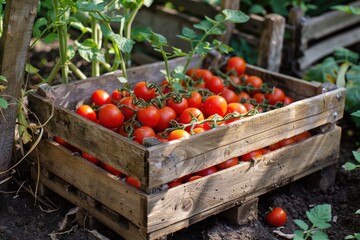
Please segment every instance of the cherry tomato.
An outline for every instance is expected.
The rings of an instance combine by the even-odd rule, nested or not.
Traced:
[[[120,100],[119,105],[120,103],[120,108],[124,116],[124,119],[127,120],[133,117],[138,109],[140,108],[134,104],[133,99],[134,101],[133,97],[129,96],[130,97],[126,97]]]
[[[309,138],[310,136],[311,138],[311,133],[308,131],[306,131],[304,132],[294,136],[295,142],[300,142],[305,140]]]
[[[290,104],[293,103],[293,99],[291,97],[287,96],[285,96],[283,100],[283,102],[285,106]]]
[[[181,129],[177,129],[173,131],[168,135],[168,140],[170,141],[174,140],[179,139],[190,137],[190,134],[186,131]]]
[[[124,116],[118,107],[112,104],[106,104],[102,106],[99,111],[99,124],[100,124],[105,127],[111,129],[117,128],[124,123]]]
[[[234,75],[230,75],[229,78],[231,82],[231,83],[226,84],[228,85],[227,87],[232,90],[235,91],[236,89],[235,85],[236,86],[241,85],[242,81],[241,83],[241,78],[238,76]]]
[[[101,164],[103,169],[109,173],[113,175],[121,177],[125,175],[119,170],[108,164],[104,163],[103,163]]]
[[[198,122],[204,120],[204,116],[202,112],[198,109],[196,108],[186,108],[181,114],[179,120],[180,123],[187,124],[191,123],[193,121]],[[194,127],[201,127],[204,125],[202,124],[198,124]],[[186,128],[186,130],[190,130],[191,127],[190,126]]]
[[[160,116],[159,121],[155,128],[157,130],[155,131],[161,132],[170,127],[170,121],[176,119],[176,112],[171,108],[167,106],[163,107],[164,108],[159,109]]]
[[[239,98],[237,94],[232,90],[228,88],[225,87],[221,93],[219,95],[223,97],[227,102],[228,104],[230,103],[234,103],[238,102]]]
[[[249,103],[243,103],[243,107],[244,105],[248,112],[249,111],[253,109],[255,109],[255,106],[253,104]]]
[[[202,176],[206,176],[211,174],[217,172],[217,168],[214,166],[201,170],[194,174],[195,175]]]
[[[160,117],[160,113],[158,109],[154,106],[150,105],[152,106],[144,107],[139,109],[137,114],[137,118],[140,123],[145,126],[150,126],[148,127],[154,128],[159,123]]]
[[[114,90],[111,95],[111,98],[112,102],[116,103],[120,101],[123,97],[123,96],[118,90]]]
[[[249,102],[247,101],[251,98],[250,96],[247,92],[244,91],[242,92],[237,95],[238,99],[238,102],[242,103]]]
[[[181,185],[182,183],[177,181],[173,181],[168,183],[168,187],[171,188]]]
[[[280,147],[284,147],[295,143],[296,142],[294,137],[289,137],[291,138],[287,138],[282,140],[278,143]]]
[[[223,116],[226,114],[227,108],[227,104],[226,100],[222,97],[218,95],[212,95],[214,96],[209,96],[205,101],[203,105],[203,109],[206,116],[217,114],[221,116]]]
[[[255,99],[256,103],[261,104],[262,104],[265,99],[265,94],[264,94],[260,92],[256,93],[251,97]]]
[[[146,82],[142,81],[140,82],[139,82],[135,85],[133,90],[136,97],[140,99],[141,98],[146,101],[148,101],[155,97],[156,95],[156,89],[154,88],[150,88],[148,87]]]
[[[219,171],[225,169],[235,166],[239,163],[239,159],[237,157],[233,157],[233,158],[227,160],[223,162],[216,165],[216,167]]]
[[[263,83],[263,81],[260,77],[252,75],[253,76],[250,76],[246,79],[245,84],[248,85],[252,86],[252,87],[257,89],[262,87]],[[251,89],[250,94],[254,94],[260,91],[258,90],[252,90]]]
[[[78,149],[74,146],[70,144],[63,139],[59,137],[55,136],[54,139],[54,141],[58,143],[60,145],[68,149],[73,152],[77,152],[80,150]]]
[[[217,127],[225,123],[223,122],[225,121],[220,120],[216,120],[219,119],[219,116],[214,114],[209,116],[208,115],[207,120],[212,120],[214,121],[209,121],[204,123],[203,125],[203,129],[206,131]],[[216,119],[213,118],[218,118]]]
[[[274,87],[272,93],[266,93],[265,95],[265,99],[267,99],[269,104],[274,105],[279,102],[283,102],[285,97],[285,93],[280,88]]]
[[[205,130],[203,127],[196,127],[192,130],[191,134],[198,134],[206,131]]]
[[[241,156],[240,159],[242,161],[250,161],[254,158],[257,158],[262,156],[262,151],[260,150],[256,150],[252,151],[248,153]]]
[[[90,106],[85,104],[80,106],[76,109],[76,113],[90,120],[91,121],[96,122],[97,120],[97,116],[95,110]]]
[[[235,70],[239,77],[240,76],[244,74],[246,69],[246,62],[242,57],[234,56],[235,57],[230,57],[227,62],[226,71],[227,72],[228,72]]]
[[[126,178],[126,182],[130,185],[138,189],[140,189],[141,185],[140,181],[134,178],[135,177],[127,176]]]
[[[188,101],[184,98],[182,98],[180,102],[175,102],[174,99],[171,98],[170,100],[169,98],[166,104],[166,105],[172,108],[176,113],[177,117],[179,117],[183,111],[187,108],[188,108]]]
[[[246,114],[248,111],[244,105],[240,103],[229,103],[227,107],[227,111],[226,115],[227,114],[233,113]],[[233,118],[226,121],[228,123],[235,121],[240,119],[240,117],[236,118]]]
[[[212,92],[216,94],[218,94],[223,91],[224,87],[223,79],[217,76],[212,76],[211,78],[204,80],[205,82],[205,87],[211,91]]]
[[[100,161],[96,158],[90,154],[83,151],[82,150],[81,155],[82,157],[96,165],[100,163]]]
[[[213,76],[213,75],[210,71],[206,69],[196,68],[191,68],[193,69],[189,69],[186,74],[191,77],[194,81],[202,80],[206,81]]]
[[[196,175],[192,176],[186,181],[189,182],[190,182],[200,178],[202,178],[202,176]]]
[[[285,211],[281,208],[280,207],[276,207],[272,209],[270,209],[270,211],[266,213],[266,221],[270,226],[277,227],[284,226],[287,220],[287,215]]]
[[[93,92],[91,96],[91,103],[97,106],[102,106],[102,105],[111,103],[111,97],[108,92],[104,91],[106,90],[98,89]]]
[[[188,103],[188,107],[200,108],[202,104],[202,96],[199,92],[195,91],[192,91],[191,94],[191,96],[187,98],[186,99]]]
[[[140,144],[143,144],[143,139],[147,137],[156,137],[155,131],[150,127],[148,126],[142,126],[134,130],[134,141]]]
[[[272,151],[273,151],[280,148],[279,142],[275,142],[277,143],[272,144],[267,148]]]
[[[271,152],[271,150],[267,148],[263,148],[261,149],[260,149],[262,153],[262,155],[264,155],[270,152]]]

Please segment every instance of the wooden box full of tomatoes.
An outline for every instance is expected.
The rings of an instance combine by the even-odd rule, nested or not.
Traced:
[[[336,163],[339,149],[341,130],[335,123],[342,118],[344,107],[345,89],[330,89],[317,83],[311,83],[251,66],[246,66],[246,75],[259,77],[270,88],[279,88],[293,101],[289,104],[281,104],[274,107],[268,106],[269,100],[259,100],[260,105],[245,112],[226,113],[214,120],[216,106],[200,107],[205,114],[203,119],[190,113],[190,123],[179,120],[181,116],[176,117],[174,126],[186,129],[192,136],[169,141],[162,134],[167,130],[156,132],[156,138],[147,138],[144,145],[138,143],[135,138],[122,137],[120,129],[109,129],[110,125],[100,124],[99,115],[102,107],[98,108],[95,122],[76,112],[80,105],[90,104],[91,95],[99,88],[110,93],[124,85],[118,79],[120,72],[115,72],[98,77],[65,85],[41,88],[29,97],[30,108],[42,122],[48,121],[44,127],[46,134],[31,155],[32,160],[40,160],[42,183],[46,186],[82,208],[127,239],[154,239],[186,227],[193,223],[265,193],[280,186]],[[133,68],[128,71],[129,87],[134,88],[138,82],[147,81],[161,86],[165,77],[159,71],[165,67],[163,62]],[[184,60],[180,58],[170,62],[170,68],[183,64]],[[79,196],[79,192],[97,202],[96,207]],[[256,99],[239,98],[237,102],[256,104]],[[194,58],[190,67],[199,67],[201,58]],[[145,124],[138,119],[139,124],[130,129],[135,131]],[[211,94],[203,98],[202,104],[206,105],[206,100],[215,94]],[[86,154],[99,161],[94,164]],[[249,87],[249,92],[258,90]],[[201,126],[203,130],[194,131]],[[64,187],[71,186],[73,190]],[[222,92],[214,95],[220,96]]]

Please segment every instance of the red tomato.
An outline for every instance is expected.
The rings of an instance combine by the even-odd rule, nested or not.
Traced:
[[[265,99],[265,94],[259,92],[257,93],[256,93],[251,97],[255,99],[256,103],[261,104],[262,104]]]
[[[203,176],[195,175],[193,176],[192,176],[186,181],[189,182],[193,181],[202,177]]]
[[[138,189],[140,189],[141,185],[140,181],[134,178],[135,177],[127,176],[126,178],[126,182],[130,185]]]
[[[213,75],[210,71],[206,69],[194,68],[193,69],[189,69],[186,74],[189,76],[195,81],[201,80],[201,79],[205,81],[212,77]]]
[[[98,89],[93,92],[91,96],[91,103],[97,106],[102,106],[102,105],[111,103],[111,97],[108,92],[104,91],[106,90]]]
[[[271,226],[276,227],[284,226],[287,220],[287,215],[285,211],[281,208],[280,207],[276,207],[272,209],[269,209],[271,210],[267,213],[266,214],[266,222]]]
[[[292,103],[293,103],[293,99],[291,97],[287,96],[285,96],[283,101],[284,105],[288,105]]]
[[[83,151],[82,150],[81,155],[82,157],[91,162],[94,164],[99,164],[100,161],[98,159],[91,155]]]
[[[228,104],[227,109],[227,113],[225,114],[233,113],[246,114],[248,111],[244,105],[240,103],[232,103]],[[238,118],[233,118],[226,121],[228,123],[235,121],[240,119],[240,117]]]
[[[238,99],[238,102],[243,103],[247,102],[250,98],[250,95],[246,92],[244,91],[242,92],[237,95]]]
[[[260,150],[255,150],[253,151],[248,153],[241,156],[240,159],[242,161],[251,161],[253,158],[257,158],[262,156],[262,151]]]
[[[290,137],[292,138],[287,138],[282,140],[278,143],[280,147],[284,147],[295,143],[296,142],[294,137]]]
[[[170,124],[169,124],[171,120],[175,120],[176,118],[176,112],[171,108],[167,106],[164,107],[160,109],[159,110],[160,116],[159,121],[155,128],[157,130],[155,131],[161,132],[170,127]]]
[[[143,139],[147,137],[156,137],[156,133],[155,132],[151,127],[147,126],[142,126],[136,129],[135,130],[133,136],[134,134],[134,141],[140,144],[143,144]]]
[[[229,168],[233,166],[235,166],[239,163],[239,159],[237,157],[233,157],[233,158],[227,160],[223,162],[216,165],[216,167],[219,171],[225,169]]]
[[[146,101],[148,101],[155,97],[156,95],[156,89],[154,88],[148,88],[147,83],[143,81],[141,82],[139,82],[135,85],[133,90],[136,97],[140,99],[140,98]]]
[[[275,142],[277,143],[272,144],[267,148],[272,151],[273,151],[280,148],[279,142]]]
[[[202,112],[199,109],[195,108],[186,108],[181,114],[179,120],[179,122],[184,124],[188,124],[195,121],[196,122],[198,122],[204,120],[204,116]],[[202,124],[197,124],[196,127],[201,127],[204,125]],[[190,130],[191,127],[187,127],[186,130]]]
[[[309,138],[310,136],[311,138],[311,133],[308,131],[306,131],[304,132],[294,136],[295,142],[300,142],[305,140]]]
[[[253,104],[249,103],[243,103],[243,107],[244,105],[248,112],[249,111],[253,109],[255,109],[255,106]]]
[[[94,122],[98,121],[97,120],[97,118],[96,113],[94,109],[88,105],[81,105],[76,109],[76,113]]]
[[[246,80],[245,82],[247,86],[248,85],[249,85],[257,89],[262,87],[263,83],[263,81],[260,77],[256,76],[249,76]],[[251,90],[250,92],[251,94],[255,94],[255,93],[260,91],[257,90]]]
[[[114,90],[111,95],[111,100],[115,103],[119,102],[123,97],[121,93],[117,90]]]
[[[271,152],[271,150],[267,148],[263,148],[261,149],[260,149],[262,153],[262,155],[264,155],[270,152]]]
[[[265,95],[265,99],[267,99],[269,104],[274,105],[279,102],[283,102],[285,97],[285,94],[280,88],[274,87],[272,93],[266,93]]]
[[[169,98],[166,104],[168,106],[172,108],[176,113],[176,114],[178,118],[181,114],[183,110],[184,111],[187,107],[188,109],[188,101],[184,98],[182,98],[180,102],[176,102],[171,98],[170,100]]]
[[[212,92],[216,94],[218,94],[223,91],[224,87],[223,79],[217,76],[212,76],[212,77],[206,80],[204,80],[205,82],[205,87],[211,91]]]
[[[168,187],[171,188],[181,185],[182,183],[177,181],[173,181],[168,183]]]
[[[186,99],[188,103],[188,107],[200,108],[202,104],[202,96],[199,92],[195,91],[192,91],[191,96],[187,98]]]
[[[202,176],[206,176],[211,174],[217,172],[217,168],[214,166],[201,170],[194,174],[195,175]]]
[[[170,141],[174,140],[179,139],[190,137],[190,134],[186,131],[181,129],[177,129],[173,131],[168,135],[168,140]]]
[[[140,123],[145,126],[150,126],[148,127],[154,128],[159,123],[160,117],[160,113],[158,109],[154,106],[151,105],[151,106],[140,108],[137,113],[137,118]]]
[[[241,81],[240,77],[235,75],[230,75],[229,78],[231,82],[230,84],[229,82],[227,87],[232,90],[235,91],[236,89],[235,85],[236,86],[241,85],[242,82]]]
[[[127,120],[133,117],[138,109],[140,108],[134,104],[133,99],[134,101],[133,97],[129,96],[130,97],[126,97],[120,100],[119,104],[121,105],[119,106],[124,116],[124,119]]]
[[[125,175],[119,170],[118,170],[112,166],[108,164],[104,163],[101,164],[103,169],[109,173],[113,175],[121,177]]]
[[[217,95],[212,95],[214,96],[209,96],[205,101],[203,105],[204,114],[207,116],[217,114],[221,116],[223,116],[226,114],[227,108],[227,104],[226,100],[222,97]]]
[[[228,104],[230,103],[234,103],[238,102],[239,98],[237,94],[232,90],[229,90],[231,89],[225,87],[223,91],[219,94],[221,96],[226,100]]]
[[[226,71],[227,72],[234,71],[240,76],[244,74],[246,69],[246,62],[242,57],[234,56],[235,57],[230,57],[227,62]]]
[[[54,139],[54,141],[58,143],[60,145],[68,149],[73,152],[78,152],[79,150],[74,146],[70,144],[63,139],[59,137],[55,136]]]
[[[100,124],[105,127],[111,129],[117,128],[124,123],[124,116],[118,107],[112,104],[106,104],[102,106],[99,111],[99,124]]]
[[[203,127],[196,127],[192,130],[191,134],[198,134],[206,131],[205,130]]]

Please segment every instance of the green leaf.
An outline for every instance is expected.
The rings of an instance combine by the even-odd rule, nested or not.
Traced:
[[[77,9],[81,11],[88,12],[94,12],[98,11],[100,12],[104,10],[106,5],[105,4],[104,2],[97,4],[90,2],[82,1],[78,1],[77,4]]]
[[[143,35],[143,33],[149,34],[151,31],[152,30],[148,27],[140,26],[136,27],[133,27],[132,30],[132,34],[131,32],[132,39],[138,42],[143,42],[145,39]]]
[[[76,52],[73,46],[71,44],[69,47],[68,45],[67,54],[67,59],[70,60],[74,58],[76,53]]]
[[[204,30],[202,31],[207,32],[213,25],[212,23],[206,20],[202,20],[201,22],[200,20],[200,23],[192,25],[195,26],[193,27],[200,30]]]
[[[146,7],[150,7],[152,4],[154,0],[144,0],[144,4]]]
[[[204,42],[200,44],[199,43],[198,48],[195,49],[195,53],[200,55],[203,56],[207,55],[212,49],[209,43],[208,42]]]
[[[321,231],[316,231],[312,233],[312,239],[321,240],[329,240],[328,235],[325,233]]]
[[[43,42],[48,44],[52,43],[56,41],[58,41],[59,37],[58,34],[54,33],[50,33],[43,38]]]
[[[295,232],[294,230],[294,235],[293,240],[304,240],[304,232],[300,231],[301,230],[296,230]]]
[[[249,10],[249,13],[264,15],[266,12],[266,11],[262,5],[258,4],[255,4],[251,5],[251,6]]]
[[[90,62],[92,61],[94,52],[98,50],[97,45],[93,39],[87,39],[80,43],[76,41],[77,42],[75,42],[78,47],[78,51],[81,57],[88,62]]]
[[[352,87],[346,88],[347,92],[346,90],[345,107],[345,111],[352,113],[360,109],[360,86],[354,86]]]
[[[356,151],[354,151],[352,152],[354,157],[356,161],[360,163],[360,152]],[[358,112],[360,112],[359,110]]]
[[[7,78],[3,75],[0,75],[0,81],[2,81],[7,82]]]
[[[182,35],[189,39],[194,39],[198,36],[195,31],[187,27],[184,27],[182,30]]]
[[[359,209],[354,213],[356,214],[360,214],[360,209]]]
[[[347,171],[351,171],[357,168],[357,165],[351,162],[346,162],[342,167]]]
[[[321,229],[325,229],[331,227],[331,226],[328,222],[332,221],[331,220],[331,205],[327,204],[321,204],[323,205],[318,205],[306,212],[306,214],[308,218],[313,224],[314,226],[319,228]]]
[[[216,35],[222,35],[224,34],[226,30],[224,26],[221,26],[213,28],[207,32],[209,33],[207,34]]]
[[[133,40],[123,37],[119,34],[112,33],[111,35],[111,39],[116,43],[123,52],[130,53],[135,43]]]
[[[360,8],[358,7],[349,6],[345,5],[336,5],[330,8],[332,8],[332,9],[344,12],[350,14],[356,15],[360,15]]]
[[[40,36],[42,32],[41,27],[46,26],[48,22],[46,18],[42,17],[40,18],[38,18],[35,22],[33,26],[33,31],[32,33],[34,37],[38,37]]]
[[[7,109],[8,105],[7,99],[6,101],[4,98],[0,97],[0,109]]]
[[[352,65],[348,71],[347,71],[346,75],[346,79],[347,81],[346,86],[347,88],[355,86],[360,86],[360,66],[358,65]]]
[[[31,74],[34,74],[39,72],[39,69],[38,69],[29,63],[26,63],[25,67],[25,71]]]
[[[243,23],[248,21],[249,20],[249,16],[242,12],[243,11],[235,10],[225,9],[221,12],[224,14],[225,18],[225,20],[227,20],[231,22],[238,23]]]
[[[355,64],[357,64],[359,59],[359,54],[356,53],[346,48],[343,48],[339,47],[341,48],[336,48],[334,51],[334,56],[336,61],[339,62],[343,63],[344,62],[349,62]]]
[[[307,224],[302,220],[298,219],[294,219],[295,224],[301,228],[302,230],[307,231],[309,228],[308,224]]]
[[[330,82],[335,84],[337,78],[337,74],[339,70],[339,65],[338,67],[337,63],[333,57],[327,57],[323,62],[312,67],[308,69],[308,71],[304,74],[303,78],[306,80],[310,81],[325,82]]]

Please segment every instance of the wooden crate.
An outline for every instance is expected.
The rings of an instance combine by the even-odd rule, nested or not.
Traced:
[[[39,89],[38,93],[32,93],[29,98],[30,108],[42,122],[51,119],[44,127],[49,138],[44,138],[33,152],[31,157],[36,163],[38,159],[43,169],[41,176],[43,184],[75,204],[89,211],[89,213],[127,239],[155,239],[186,227],[193,223],[247,201],[297,179],[336,163],[339,150],[341,129],[335,126],[336,121],[342,118],[344,108],[345,88],[324,91],[323,85],[303,81],[280,74],[275,74],[249,65],[246,73],[260,76],[270,85],[276,85],[297,101],[288,106],[231,123],[189,138],[147,147],[138,144],[86,119],[74,113],[75,106],[80,102],[87,101],[92,90],[100,88],[110,91],[121,86],[116,78],[121,72],[116,72],[99,77],[69,84]],[[303,142],[288,146],[265,155],[260,159],[249,162],[243,162],[236,166],[170,189],[163,189],[164,184],[183,176],[217,164],[226,160],[269,145],[308,130],[312,130],[315,134],[310,138]],[[113,176],[52,141],[52,136],[59,136],[77,148],[93,155],[104,162],[139,180],[142,186],[140,191]],[[129,71],[128,76],[132,84],[145,78],[152,82],[160,83],[163,78],[158,70],[163,68],[162,62],[150,65],[138,67]],[[176,59],[171,66],[181,63],[184,59]],[[201,60],[194,58],[193,65]],[[89,202],[88,197],[94,200]]]

